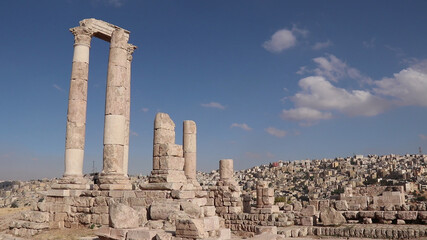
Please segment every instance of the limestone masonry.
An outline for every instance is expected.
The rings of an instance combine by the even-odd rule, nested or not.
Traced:
[[[369,169],[359,175],[353,164],[364,165],[366,159],[360,155],[348,160],[342,159],[286,163],[282,162],[235,173],[232,159],[219,160],[219,171],[213,171],[209,174],[197,173],[197,127],[195,122],[190,120],[183,121],[182,128],[183,133],[182,146],[175,142],[176,125],[167,113],[157,113],[154,120],[152,171],[148,177],[131,180],[128,174],[131,70],[132,54],[137,47],[129,43],[130,31],[97,19],[83,19],[77,27],[70,29],[74,37],[74,49],[67,114],[64,171],[63,177],[49,184],[47,180],[34,182],[29,185],[21,183],[10,183],[0,195],[0,207],[30,205],[33,210],[22,213],[20,220],[14,222],[8,227],[14,235],[29,237],[48,229],[77,228],[97,228],[97,234],[100,240],[153,240],[230,239],[234,236],[257,239],[281,239],[311,235],[326,236],[407,239],[427,236],[427,211],[425,199],[410,201],[408,193],[421,190],[427,185],[420,182],[418,189],[409,183],[403,186],[385,181],[383,186],[369,186],[369,182],[378,183],[383,181]],[[103,147],[103,168],[99,175],[88,177],[83,175],[89,59],[90,46],[92,37],[97,37],[110,43],[106,92]],[[424,156],[417,156],[410,164],[420,161],[427,162]],[[389,169],[384,166],[379,172],[386,174]],[[33,201],[23,201],[17,196],[24,196]]]

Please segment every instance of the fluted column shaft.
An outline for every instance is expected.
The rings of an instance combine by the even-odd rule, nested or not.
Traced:
[[[197,180],[196,179],[196,175],[197,153],[197,136],[196,138],[197,130],[196,124],[195,122],[190,120],[187,120],[183,122],[183,153],[185,161],[184,166],[185,176],[186,174],[187,179]]]
[[[104,137],[103,164],[102,175],[124,175],[123,167],[126,120],[126,90],[125,83],[128,78],[127,66],[128,62],[127,58],[128,54],[127,49],[128,45],[126,36],[123,29],[115,29],[111,37],[109,59],[107,81],[105,114]]]
[[[70,29],[70,31],[75,35],[74,46],[74,50],[70,85],[68,105],[65,153],[65,166],[64,177],[81,177],[83,174],[83,160],[84,156],[85,134],[87,99],[88,73],[89,63],[89,56],[90,44],[92,36],[92,32],[86,28],[81,26]]]

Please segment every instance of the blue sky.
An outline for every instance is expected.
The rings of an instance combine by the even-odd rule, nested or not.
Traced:
[[[218,168],[218,160],[225,158],[234,158],[236,170],[274,161],[337,157],[358,154],[418,153],[418,146],[427,150],[427,27],[427,1],[153,1],[107,0],[21,1],[0,1],[0,52],[1,78],[0,99],[0,179],[30,179],[48,177],[59,177],[63,175],[67,102],[73,50],[73,36],[67,29],[77,26],[79,21],[86,18],[98,18],[131,31],[130,42],[138,46],[132,62],[131,127],[129,173],[134,174],[148,174],[152,167],[152,131],[154,116],[158,111],[168,113],[177,125],[177,143],[182,144],[182,121],[189,119],[196,121],[198,128],[198,170],[208,171]],[[94,38],[91,47],[84,172],[91,172],[93,161],[98,172],[102,169],[102,143],[106,78],[109,44]]]

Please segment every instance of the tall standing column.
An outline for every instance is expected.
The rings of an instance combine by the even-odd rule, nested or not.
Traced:
[[[131,103],[130,105],[131,85],[131,69],[132,55],[134,51],[137,47],[131,44],[128,44],[127,51],[128,55],[127,56],[127,77],[124,84],[125,90],[125,99],[126,103],[125,114],[125,130],[124,149],[123,170],[124,175],[127,176],[128,172],[128,168],[129,148],[130,124],[130,109]]]
[[[128,51],[127,53],[128,40],[123,29],[117,29],[113,31],[111,38],[107,80],[106,97],[104,135],[103,168],[100,179],[100,189],[126,189],[130,188],[128,179],[124,177],[124,173],[123,168],[126,120],[125,111],[126,113],[126,93],[125,82],[128,78],[127,65]]]
[[[66,137],[65,152],[65,166],[64,179],[69,179],[71,183],[75,183],[77,179],[82,178],[83,174],[83,160],[84,156],[85,134],[87,99],[87,86],[88,78],[89,56],[90,44],[92,36],[92,32],[88,29],[82,26],[69,29],[75,35],[74,46],[74,51],[71,76],[68,105]]]
[[[184,168],[185,174],[188,180],[196,180],[196,172],[197,150],[197,144],[196,140],[197,129],[195,121],[187,120],[183,122],[183,154],[185,159]]]

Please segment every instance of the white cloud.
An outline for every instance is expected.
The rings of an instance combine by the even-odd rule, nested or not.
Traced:
[[[404,69],[390,77],[375,81],[370,80],[370,85],[371,89],[357,90],[349,90],[335,86],[331,82],[346,76],[358,79],[364,78],[357,69],[351,68],[333,55],[329,55],[328,58],[314,58],[319,67],[312,71],[316,76],[312,76],[301,79],[299,83],[301,90],[289,98],[294,104],[294,108],[287,110],[283,110],[281,116],[283,119],[297,121],[305,125],[310,125],[319,120],[330,119],[334,115],[339,113],[349,116],[375,116],[395,107],[404,106],[420,106],[427,107],[427,64],[427,60],[420,61],[408,68]]]
[[[381,80],[373,82],[377,87],[373,90],[379,94],[391,97],[395,100],[398,105],[426,106],[427,106],[427,65],[419,64],[419,65],[409,68],[403,70],[398,73],[394,74],[393,78],[384,78]]]
[[[363,82],[370,82],[371,80],[367,77],[364,76],[356,69],[347,65],[346,63],[339,59],[335,55],[329,54],[325,57],[317,57],[312,60],[317,64],[317,68],[312,71],[315,75],[320,76],[324,76],[330,81],[337,82],[341,79],[345,78],[349,78],[359,80]]]
[[[209,108],[215,108],[219,109],[224,110],[226,107],[221,104],[217,102],[212,102],[204,104],[202,102],[201,106]]]
[[[263,48],[270,52],[275,53],[279,53],[287,49],[294,47],[297,43],[297,36],[300,36],[305,37],[309,34],[309,30],[299,28],[294,24],[291,30],[285,28],[277,31],[272,35],[271,39],[266,41],[262,44]]]
[[[373,95],[369,91],[357,90],[348,91],[345,89],[335,87],[323,77],[319,76],[312,76],[300,80],[299,84],[302,89],[302,91],[291,97],[296,106],[320,110],[327,110],[329,111],[334,110],[339,111],[351,116],[373,116],[383,112],[390,106],[385,100]]]
[[[141,111],[145,113],[149,111],[149,108],[141,108]]]
[[[307,66],[301,66],[297,72],[296,73],[296,74],[301,75],[303,75],[309,72],[309,69],[308,71]]]
[[[419,134],[419,138],[422,140],[427,140],[427,135],[421,134]]]
[[[318,50],[322,49],[327,48],[333,45],[333,43],[329,40],[325,41],[327,42],[319,42],[315,43],[312,47],[312,49],[317,50]]]
[[[294,23],[293,26],[291,30],[294,34],[302,35],[303,37],[307,37],[309,33],[309,31],[305,29],[298,28]]]
[[[265,42],[264,42],[262,46],[268,51],[275,53],[279,53],[283,51],[296,45],[297,40],[295,36],[292,31],[285,29],[281,29],[276,32],[272,35],[271,39]]]
[[[391,46],[389,45],[385,45],[385,49],[386,48],[391,51],[395,53],[396,57],[402,58],[401,57],[405,56],[405,52],[400,48]]]
[[[285,120],[289,120],[296,121],[305,122],[307,126],[308,125],[319,120],[323,120],[332,118],[332,114],[328,112],[322,112],[318,110],[310,108],[302,107],[298,108],[295,108],[287,110],[283,110],[281,114],[281,118]]]
[[[62,92],[66,91],[59,86],[60,85],[55,84],[51,85],[56,89]]]
[[[240,124],[236,123],[234,123],[229,127],[233,128],[235,127],[240,128],[246,131],[250,131],[253,129],[251,128],[245,123]]]
[[[264,130],[271,135],[279,138],[282,138],[286,136],[287,132],[283,130],[278,129],[273,127],[268,127],[268,128]]]

